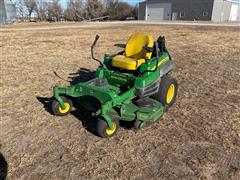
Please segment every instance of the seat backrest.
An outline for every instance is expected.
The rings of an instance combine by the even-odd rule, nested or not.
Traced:
[[[144,46],[153,47],[154,43],[152,35],[138,33],[136,34],[131,35],[126,45],[125,51],[125,55],[128,57],[136,59],[150,59],[152,54],[152,52],[148,52],[147,50],[143,49]]]

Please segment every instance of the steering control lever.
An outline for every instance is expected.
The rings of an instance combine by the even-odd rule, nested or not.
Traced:
[[[108,69],[107,68],[104,63],[103,63],[98,59],[94,57],[94,52],[93,51],[95,46],[97,42],[100,37],[99,35],[96,35],[95,39],[92,45],[91,46],[91,55],[92,59],[100,63],[104,69]]]

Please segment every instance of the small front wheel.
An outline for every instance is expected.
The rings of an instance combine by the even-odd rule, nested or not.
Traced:
[[[58,101],[57,100],[53,100],[52,105],[52,111],[54,115],[60,116],[64,116],[70,113],[72,109],[73,105],[71,100],[67,98],[62,96],[63,97],[61,97],[64,102],[65,108],[61,108],[61,107]]]
[[[109,127],[106,121],[101,119],[98,119],[97,126],[97,132],[99,135],[100,136],[104,138],[108,138],[111,137],[116,134],[117,131],[119,127],[119,120],[112,120],[112,125],[113,125],[112,129],[110,128]]]

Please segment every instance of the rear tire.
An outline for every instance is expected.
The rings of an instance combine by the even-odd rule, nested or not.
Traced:
[[[114,128],[110,129],[106,121],[101,119],[97,119],[97,131],[98,135],[104,138],[108,138],[114,136],[116,133],[119,127],[119,120],[112,120],[113,126],[113,127]]]
[[[171,77],[167,75],[163,76],[160,83],[160,87],[158,93],[157,93],[152,97],[162,103],[163,105],[167,105],[169,107],[173,105],[176,99],[178,88],[178,84],[176,79]]]
[[[58,101],[57,100],[53,100],[52,105],[52,111],[54,115],[59,116],[64,116],[70,113],[72,109],[73,105],[71,100],[65,97],[61,96],[62,100],[63,100],[65,105],[65,109],[62,109]]]

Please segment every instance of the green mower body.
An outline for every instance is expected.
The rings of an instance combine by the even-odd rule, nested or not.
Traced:
[[[111,66],[111,62],[114,56],[109,55],[105,55],[103,63],[98,68],[94,79],[86,82],[80,82],[74,85],[67,87],[54,87],[53,91],[55,100],[52,107],[55,115],[66,115],[71,109],[72,104],[70,99],[74,99],[81,107],[87,110],[91,113],[91,116],[96,117],[98,134],[103,137],[110,137],[116,133],[119,124],[119,120],[133,122],[135,128],[142,128],[148,124],[156,121],[161,117],[168,107],[174,103],[177,91],[177,83],[175,79],[169,77],[168,73],[173,69],[173,62],[171,57],[167,51],[164,51],[148,60],[137,69],[137,71],[128,71],[117,68]],[[171,102],[167,102],[168,91],[172,84],[174,87],[174,93],[172,96]]]

